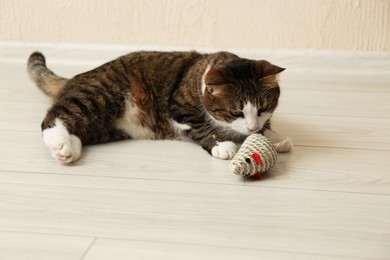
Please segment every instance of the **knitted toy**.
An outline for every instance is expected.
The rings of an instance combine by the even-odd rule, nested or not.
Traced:
[[[237,153],[233,158],[229,166],[231,171],[237,175],[246,176],[255,176],[261,178],[261,174],[266,172],[273,167],[278,157],[277,153],[276,148],[269,140],[269,139],[260,134],[253,134],[248,136]],[[283,141],[275,145],[276,146],[283,145]]]

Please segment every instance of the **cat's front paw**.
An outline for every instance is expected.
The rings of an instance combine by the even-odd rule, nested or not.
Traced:
[[[220,159],[232,159],[237,152],[237,145],[234,143],[230,141],[226,141],[222,142],[217,142],[217,145],[212,148],[211,153],[213,157]]]

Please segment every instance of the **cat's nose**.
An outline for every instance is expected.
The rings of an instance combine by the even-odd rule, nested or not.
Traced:
[[[251,125],[247,127],[248,130],[252,132],[256,132],[260,130],[258,126],[256,125]]]

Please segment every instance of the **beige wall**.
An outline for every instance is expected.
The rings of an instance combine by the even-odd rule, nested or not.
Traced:
[[[136,44],[182,46],[189,47],[243,48],[324,49],[365,50],[390,51],[390,0],[208,0],[36,0],[0,0],[0,40],[5,41],[61,42],[86,43]]]

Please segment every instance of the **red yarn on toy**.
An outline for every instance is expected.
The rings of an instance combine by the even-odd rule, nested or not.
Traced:
[[[261,155],[255,152],[255,153],[252,154],[252,157],[259,166],[262,162],[262,160]],[[253,178],[261,180],[263,177],[261,172],[258,172],[256,173],[252,176]]]
[[[252,157],[259,166],[262,162],[262,159],[260,154],[255,152],[255,153],[252,154]]]
[[[258,180],[262,180],[263,179],[263,175],[260,173],[262,172],[258,172],[253,175],[251,177]]]

